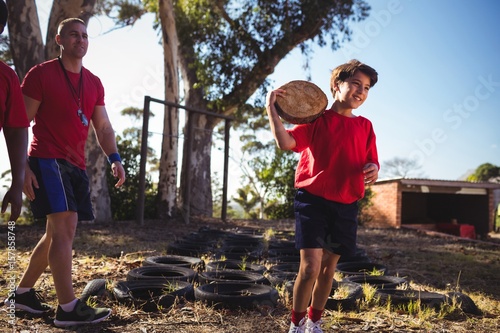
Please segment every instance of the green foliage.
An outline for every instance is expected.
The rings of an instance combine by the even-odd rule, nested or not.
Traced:
[[[360,225],[362,225],[367,222],[371,221],[371,216],[369,213],[369,209],[373,204],[371,200],[373,197],[375,195],[370,186],[365,186],[365,194],[363,198],[358,201],[359,212],[358,215],[358,221]]]
[[[122,136],[117,135],[117,146],[122,158],[122,162],[127,178],[125,183],[119,188],[114,187],[116,180],[108,171],[107,176],[108,186],[110,190],[111,208],[113,220],[135,220],[137,209],[137,194],[139,190],[139,173],[141,137],[141,130],[137,128],[129,128],[124,130]],[[147,175],[145,185],[145,201],[144,218],[157,218],[156,203],[156,187],[153,183],[150,175]],[[122,111],[122,115],[127,115],[137,119],[142,116],[142,110],[135,108],[127,108]],[[155,169],[158,163],[157,159],[152,157],[155,151],[148,147],[148,163],[153,166],[150,171]]]
[[[467,179],[469,181],[482,181],[499,182],[500,184],[500,167],[494,165],[490,163],[484,163],[479,166],[472,175],[468,176]]]

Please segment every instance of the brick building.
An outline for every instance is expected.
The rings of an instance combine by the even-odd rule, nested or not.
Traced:
[[[441,231],[449,231],[437,229],[456,229],[460,236],[459,226],[465,230],[467,225],[478,235],[482,236],[494,230],[494,216],[497,203],[495,197],[500,190],[500,184],[484,182],[474,182],[424,179],[406,179],[400,178],[378,181],[371,188],[374,194],[371,201],[373,205],[366,211],[369,220],[364,223],[368,226],[377,227],[394,227],[409,226]]]

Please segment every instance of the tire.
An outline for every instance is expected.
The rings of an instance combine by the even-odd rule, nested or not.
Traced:
[[[202,301],[212,305],[217,308],[244,308],[275,307],[278,300],[278,291],[270,286],[258,284],[238,283],[216,283],[200,285],[194,291],[195,300]]]
[[[460,308],[463,312],[471,314],[481,316],[479,315],[483,315],[482,311],[480,310],[471,298],[467,295],[460,292],[449,292],[448,294],[447,292],[447,297],[446,301],[450,304],[454,304],[453,303],[454,300],[460,307]]]
[[[326,309],[333,310],[346,310],[350,311],[356,309],[358,304],[358,300],[362,297],[363,291],[361,285],[357,283],[346,281],[347,282],[342,281],[334,283],[334,285],[325,306]]]
[[[204,266],[203,260],[199,258],[187,256],[173,255],[167,255],[163,256],[154,256],[146,258],[142,263],[143,266],[161,266],[168,265],[182,267],[190,268],[196,270],[203,270]]]
[[[224,256],[228,259],[239,260],[253,261],[260,260],[261,254],[261,250],[254,250],[250,248],[243,247],[237,246],[232,247],[221,247],[218,253],[219,257]]]
[[[300,256],[279,256],[277,257],[269,257],[267,258],[267,262],[271,264],[291,263],[299,263],[300,261]]]
[[[194,300],[194,288],[191,283],[184,281],[156,281],[119,281],[113,289],[114,297],[119,303],[137,308],[147,312],[151,312],[158,311],[160,306],[163,308],[167,308],[173,305],[177,296],[189,300]]]
[[[261,274],[257,273],[238,270],[221,270],[219,271],[203,272],[198,275],[198,280],[200,284],[217,283],[223,282],[234,283],[250,283],[265,284],[269,284],[269,281]]]
[[[234,260],[229,259],[224,261],[214,261],[206,263],[206,271],[232,270],[242,270],[243,265],[242,261]],[[255,272],[256,273],[263,274],[266,270],[265,266],[246,262],[244,264],[245,271]]]
[[[82,292],[80,299],[82,302],[86,302],[89,297],[94,296],[102,296],[107,295],[107,291],[106,287],[107,281],[104,279],[96,279],[89,281]]]
[[[274,249],[269,249],[268,254],[269,257],[278,257],[287,256],[300,257],[300,251],[294,248],[272,248]]]
[[[268,280],[272,286],[278,286],[288,282],[294,282],[296,278],[298,273],[293,272],[275,271],[269,271],[264,274],[264,275]]]
[[[367,262],[345,262],[343,263],[338,263],[336,269],[339,272],[346,276],[361,275],[370,275],[370,273],[374,271],[381,272],[385,275],[389,272],[385,265],[375,263]]]
[[[433,292],[428,292],[416,290],[382,289],[378,289],[375,295],[380,297],[381,302],[385,304],[390,300],[391,304],[396,305],[406,305],[410,303],[415,301],[420,300],[421,305],[432,308],[439,309],[442,304],[446,301],[447,297],[446,295],[441,294]]]
[[[197,273],[192,269],[184,267],[172,266],[164,265],[162,266],[144,266],[133,269],[128,272],[127,277],[127,281],[143,280],[160,280],[183,281],[192,282],[196,279]]]
[[[298,273],[300,265],[300,263],[281,263],[279,264],[278,264],[271,266],[270,271],[275,272],[287,272]]]
[[[393,276],[381,276],[359,275],[355,275],[346,277],[341,281],[348,282],[352,282],[360,284],[368,284],[378,289],[384,289],[382,288],[391,289],[395,289],[401,286],[408,286],[408,281],[404,278]]]

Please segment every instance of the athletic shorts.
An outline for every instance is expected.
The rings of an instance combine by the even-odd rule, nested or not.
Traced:
[[[78,212],[78,221],[89,221],[94,219],[94,215],[90,198],[89,181],[86,171],[79,168],[63,159],[43,158],[29,157],[29,166],[34,173],[38,182],[39,188],[34,188],[35,198],[31,203],[31,208],[35,219],[44,218],[49,214],[68,211],[73,211]]]
[[[358,207],[358,203],[346,204],[330,201],[320,197],[311,194],[299,188],[295,196],[294,207],[296,222],[295,239],[296,249],[313,248],[322,248],[333,253],[341,255],[354,255],[356,248],[356,243]]]

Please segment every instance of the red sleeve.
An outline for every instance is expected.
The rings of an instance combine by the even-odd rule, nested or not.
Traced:
[[[29,123],[20,86],[18,77],[12,69],[4,63],[0,63],[0,116],[0,128],[5,127],[22,128],[29,127]]]

